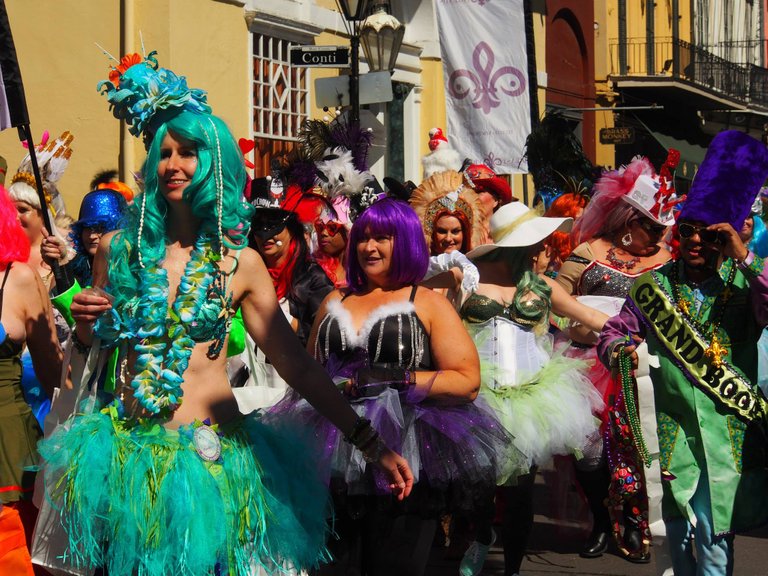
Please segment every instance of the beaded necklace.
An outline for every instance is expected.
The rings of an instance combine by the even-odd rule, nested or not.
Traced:
[[[625,270],[629,272],[631,270],[639,263],[641,257],[634,257],[627,261],[620,259],[615,253],[616,247],[611,245],[606,254],[606,259],[612,266],[619,270]]]
[[[644,439],[637,404],[635,390],[635,383],[632,377],[632,363],[630,355],[620,351],[618,358],[619,373],[620,381],[622,387],[623,397],[629,424],[636,449],[639,457],[646,467],[651,467],[651,457]]]
[[[727,355],[728,350],[721,341],[719,335],[719,328],[724,316],[727,304],[733,293],[732,288],[737,268],[731,262],[725,287],[717,296],[712,306],[715,310],[715,318],[703,325],[691,315],[689,302],[681,296],[678,267],[682,264],[675,263],[672,267],[670,277],[674,302],[686,320],[692,324],[702,335],[710,335],[710,343],[705,352],[705,356],[709,358],[714,366],[719,367],[723,361],[723,357]]]

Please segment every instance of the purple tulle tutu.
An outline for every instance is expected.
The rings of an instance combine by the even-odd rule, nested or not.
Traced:
[[[503,474],[500,468],[509,464],[509,450],[512,440],[485,402],[478,398],[475,402],[454,406],[436,405],[425,399],[415,403],[413,398],[392,388],[387,388],[376,397],[348,398],[357,415],[369,419],[389,447],[407,459],[414,473],[416,482],[427,483],[431,488],[456,492],[476,493],[494,486]],[[284,398],[272,408],[265,418],[290,418],[314,431],[323,448],[327,467],[324,472],[328,481],[344,481],[349,495],[390,493],[386,477],[376,468],[368,469],[361,452],[348,443],[337,429],[294,391],[289,391]]]

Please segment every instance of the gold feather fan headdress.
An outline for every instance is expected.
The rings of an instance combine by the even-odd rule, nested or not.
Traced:
[[[412,193],[409,200],[412,207],[419,216],[428,246],[431,246],[434,226],[438,216],[445,212],[451,213],[462,212],[470,226],[468,251],[482,243],[483,221],[483,214],[478,196],[465,181],[463,174],[450,170],[432,175],[421,183]]]

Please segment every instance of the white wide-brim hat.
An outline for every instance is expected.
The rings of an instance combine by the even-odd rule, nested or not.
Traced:
[[[499,248],[527,247],[532,246],[543,240],[556,231],[567,232],[571,230],[573,218],[559,218],[538,216],[522,202],[514,202],[503,206],[494,213],[490,220],[490,232],[494,240],[494,244],[487,244],[476,247],[467,254],[468,259],[477,258]]]

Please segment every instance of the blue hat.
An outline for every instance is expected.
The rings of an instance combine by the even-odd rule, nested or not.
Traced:
[[[103,227],[105,232],[116,230],[119,226],[128,205],[122,195],[110,189],[97,189],[86,194],[81,203],[78,220],[71,227],[71,237],[78,252],[82,252],[83,247],[80,238],[83,228],[98,226]]]
[[[694,179],[678,218],[699,221],[709,225],[727,221],[736,231],[740,230],[745,219],[749,214],[753,203],[768,175],[768,149],[765,144],[740,131],[731,130],[716,134]]]

